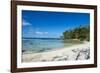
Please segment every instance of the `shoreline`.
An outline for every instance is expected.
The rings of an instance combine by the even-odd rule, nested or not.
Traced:
[[[88,60],[90,57],[90,43],[89,42],[85,42],[82,44],[74,45],[69,47],[65,47],[60,49],[50,51],[38,53],[32,53],[30,52],[22,54],[22,62],[38,62],[53,61],[61,61],[76,60]]]

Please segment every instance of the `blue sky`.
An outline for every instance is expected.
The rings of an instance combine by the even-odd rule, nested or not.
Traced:
[[[38,37],[43,38],[59,38],[65,30],[68,30],[73,29],[80,26],[80,25],[85,26],[90,24],[90,14],[88,13],[78,13],[72,12],[74,13],[68,12],[56,12],[40,11],[33,11],[23,10],[22,13],[22,37],[36,37],[40,38]]]

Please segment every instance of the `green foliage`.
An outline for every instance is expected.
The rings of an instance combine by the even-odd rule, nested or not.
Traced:
[[[90,39],[90,26],[80,26],[80,27],[70,30],[68,30],[64,32],[63,33],[63,37],[62,35],[63,39],[79,39],[81,41],[85,40],[89,41]]]

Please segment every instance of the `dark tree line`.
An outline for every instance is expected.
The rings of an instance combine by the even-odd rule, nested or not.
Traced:
[[[65,31],[66,32],[63,32],[62,38],[65,39],[79,39],[81,41],[85,40],[89,41],[90,39],[90,26],[82,26],[78,27],[74,29]]]

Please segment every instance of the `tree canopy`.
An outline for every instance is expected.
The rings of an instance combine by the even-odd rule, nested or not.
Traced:
[[[79,39],[81,41],[85,40],[89,41],[90,39],[90,26],[79,26],[79,27],[69,30],[64,31],[62,35],[62,38],[65,39]]]

